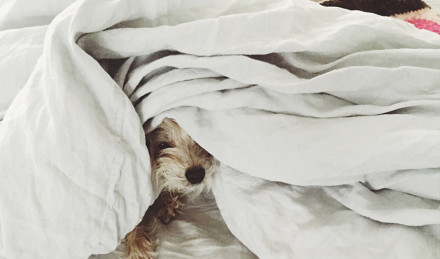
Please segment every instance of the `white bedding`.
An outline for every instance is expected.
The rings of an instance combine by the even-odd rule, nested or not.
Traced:
[[[149,121],[154,126],[164,117],[173,117],[200,144],[221,162],[212,188],[216,204],[209,195],[188,208],[189,212],[165,230],[159,253],[161,258],[385,258],[438,258],[440,254],[440,62],[440,36],[400,21],[365,13],[323,7],[305,0],[152,1],[120,0],[77,1],[59,14],[71,1],[63,1],[52,8],[35,8],[35,2],[16,0],[7,4],[1,3],[0,36],[0,120],[0,258],[84,258],[113,251],[127,232],[137,224],[157,194],[149,182],[150,167],[141,124]],[[49,6],[54,1],[44,0],[39,7]],[[23,16],[13,16],[21,7]],[[113,258],[108,255],[94,258]]]

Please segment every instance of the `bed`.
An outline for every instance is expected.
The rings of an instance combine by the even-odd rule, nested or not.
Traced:
[[[212,190],[191,202],[182,215],[161,230],[158,258],[427,258],[440,258],[440,57],[440,35],[434,29],[426,30],[406,16],[387,16],[339,7],[340,1],[281,0],[141,0],[15,0],[0,3],[0,259],[61,258],[117,259],[123,254],[122,237],[137,225],[160,191],[150,183],[150,168],[143,127],[153,127],[166,117],[173,118],[203,147],[216,157],[219,163]],[[427,1],[430,21],[437,23],[437,1]]]

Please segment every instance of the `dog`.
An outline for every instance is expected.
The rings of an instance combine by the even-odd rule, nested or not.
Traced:
[[[150,155],[152,171],[152,182],[162,191],[157,199],[148,209],[141,222],[134,230],[127,234],[124,240],[127,259],[152,259],[156,255],[155,251],[157,244],[155,237],[159,224],[167,224],[174,218],[181,213],[181,210],[188,200],[193,198],[210,189],[215,169],[215,161],[211,154],[204,149],[193,140],[173,119],[165,118],[159,126],[152,131],[146,134],[146,143]]]

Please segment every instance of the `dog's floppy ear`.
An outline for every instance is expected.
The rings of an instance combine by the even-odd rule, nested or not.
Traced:
[[[146,135],[146,145],[149,149],[151,145],[151,142],[147,137]]]
[[[144,123],[143,124],[142,126],[144,131],[145,137],[145,143],[148,148],[150,148],[151,144],[151,132],[152,134],[151,129],[149,132],[148,127],[149,123],[148,121]]]
[[[143,128],[145,136],[145,142],[146,146],[150,149],[151,145],[153,144],[152,141],[151,141],[154,136],[154,135],[157,131],[159,125],[158,125],[154,128],[152,128],[152,119],[150,119],[143,123]]]
[[[148,148],[150,148],[152,143],[151,142],[151,136],[152,132],[149,132],[145,134],[145,143]]]
[[[148,132],[146,130],[145,133],[145,142],[148,148],[150,149],[150,148],[153,143],[153,141],[152,141],[158,133],[158,132],[160,129],[161,128],[157,127],[153,130]]]

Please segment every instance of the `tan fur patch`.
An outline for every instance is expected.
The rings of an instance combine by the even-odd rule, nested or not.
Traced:
[[[147,134],[147,144],[150,153],[153,171],[153,183],[157,185],[159,189],[165,189],[169,191],[182,193],[188,196],[197,196],[203,191],[210,188],[212,176],[214,172],[214,162],[212,156],[195,142],[174,120],[166,118],[155,130]],[[185,176],[186,170],[192,167],[202,167],[205,171],[205,178],[202,183],[194,185],[189,182]]]
[[[215,167],[215,161],[211,155],[201,147],[173,120],[167,118],[154,130],[146,134],[146,143],[150,154],[152,170],[152,179],[157,188],[162,191],[158,198],[154,203],[147,211],[141,223],[123,239],[128,259],[151,259],[155,257],[155,247],[157,243],[155,236],[160,222],[167,224],[180,213],[181,209],[184,205],[186,200],[196,196],[206,190],[210,189]],[[193,168],[203,169],[204,174],[197,183],[190,183],[186,176],[187,170]]]

